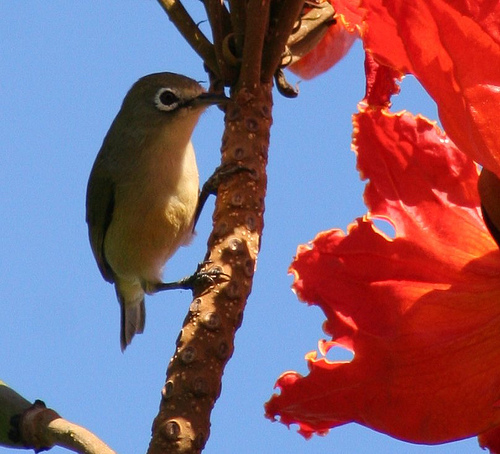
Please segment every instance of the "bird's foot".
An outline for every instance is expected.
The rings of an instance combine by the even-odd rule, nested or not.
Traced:
[[[230,278],[230,276],[217,267],[205,271],[201,271],[201,268],[207,263],[200,263],[196,271],[191,275],[174,282],[162,283],[155,284],[151,289],[151,293],[154,293],[166,290],[182,289],[183,290],[192,290],[193,293],[199,294],[204,292],[209,288],[215,285],[220,278]]]

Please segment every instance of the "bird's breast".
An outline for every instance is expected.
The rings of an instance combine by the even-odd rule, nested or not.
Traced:
[[[153,153],[141,162],[137,173],[125,184],[118,185],[116,189],[115,206],[111,223],[105,238],[105,254],[108,262],[116,274],[148,281],[161,281],[162,268],[167,259],[182,245],[187,243],[191,236],[199,189],[199,177],[193,148],[190,142],[183,153],[174,154],[167,151]]]

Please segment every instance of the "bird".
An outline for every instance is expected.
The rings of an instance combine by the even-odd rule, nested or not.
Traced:
[[[120,345],[123,353],[136,333],[143,333],[145,324],[145,294],[154,294],[161,286],[164,265],[180,246],[188,244],[192,237],[199,194],[199,178],[194,149],[190,138],[203,111],[209,106],[226,102],[225,94],[208,93],[197,81],[183,75],[163,71],[142,77],[130,88],[104,139],[91,170],[86,193],[86,219],[92,251],[103,278],[114,285],[121,312]]]

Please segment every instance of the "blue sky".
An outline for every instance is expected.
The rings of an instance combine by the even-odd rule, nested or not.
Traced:
[[[206,80],[200,60],[183,41],[155,0],[96,1],[80,2],[34,0],[30,2],[0,1],[0,249],[0,298],[3,316],[0,334],[0,378],[30,400],[40,398],[66,418],[92,430],[120,454],[146,452],[152,420],[157,413],[166,367],[191,299],[189,292],[174,291],[147,298],[147,328],[122,355],[119,345],[119,309],[112,286],[101,279],[88,243],[84,212],[86,183],[94,158],[128,88],[142,75],[160,71],[180,72],[198,80]],[[362,201],[363,184],[356,173],[354,154],[350,151],[351,117],[364,93],[363,52],[359,43],[341,63],[325,75],[300,84],[301,95],[294,101],[275,94],[274,122],[271,133],[264,235],[253,290],[237,337],[235,353],[225,370],[222,394],[212,414],[212,430],[205,454],[298,453],[318,454],[465,453],[481,452],[475,439],[433,447],[406,444],[353,424],[332,430],[329,435],[305,441],[295,430],[263,418],[263,404],[272,395],[274,382],[282,372],[291,369],[306,373],[305,353],[316,348],[324,316],[318,308],[299,303],[290,288],[292,280],[286,271],[298,245],[309,241],[320,231],[334,227],[343,228],[366,211]],[[219,147],[223,124],[222,112],[212,108],[204,114],[194,135],[201,180],[207,179],[219,162]],[[212,200],[199,221],[197,237],[189,248],[182,248],[166,266],[165,281],[189,275],[203,257],[211,223]],[[403,93],[395,99],[395,110],[404,108],[436,119],[436,107],[415,81],[408,77],[402,82]],[[204,19],[200,9],[196,10],[195,21]],[[344,352],[335,352],[328,357],[344,358]],[[18,452],[0,448],[0,452]]]

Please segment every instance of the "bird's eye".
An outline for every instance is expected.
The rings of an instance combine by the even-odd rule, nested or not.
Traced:
[[[175,90],[168,88],[162,88],[156,93],[155,100],[155,104],[158,109],[164,111],[171,111],[176,109],[179,105],[180,98],[179,97]]]

